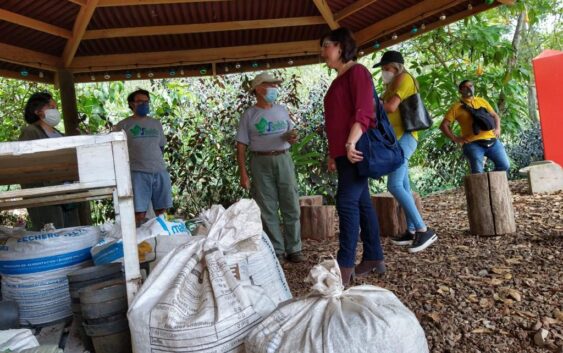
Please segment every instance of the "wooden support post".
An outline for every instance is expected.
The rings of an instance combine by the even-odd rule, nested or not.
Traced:
[[[469,221],[471,234],[480,235],[499,235],[512,233],[516,231],[516,226],[512,202],[512,196],[508,184],[506,172],[491,172],[489,173],[472,174],[465,177],[464,182],[467,204],[467,210]]]
[[[313,195],[311,196],[303,196],[299,198],[299,205],[302,206],[322,206],[323,204],[323,197],[320,195]]]
[[[301,227],[301,239],[311,239],[319,241],[325,241],[334,237],[335,233],[335,206],[309,205],[301,206],[301,215],[300,219]]]
[[[394,237],[404,233],[407,228],[406,220],[403,209],[390,192],[384,192],[371,196],[373,206],[377,215],[380,231],[380,236],[385,237]],[[420,196],[416,193],[413,192],[413,197],[418,210],[422,213],[422,206]]]
[[[65,134],[68,136],[80,134],[76,94],[74,84],[74,80],[72,72],[62,69],[57,71],[56,81],[61,94],[62,111],[64,119]]]

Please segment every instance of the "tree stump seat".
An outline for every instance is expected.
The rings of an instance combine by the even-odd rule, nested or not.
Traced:
[[[380,236],[385,237],[394,237],[402,234],[407,230],[406,218],[403,210],[398,201],[394,198],[392,194],[388,192],[380,193],[371,196],[372,203],[378,218],[378,220],[380,231]],[[418,210],[422,214],[422,205],[420,196],[415,192],[413,192],[413,197]]]

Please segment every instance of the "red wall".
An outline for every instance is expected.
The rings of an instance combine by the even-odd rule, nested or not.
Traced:
[[[563,166],[563,52],[552,50],[546,50],[532,60],[534,70],[542,135],[546,160],[551,160]]]

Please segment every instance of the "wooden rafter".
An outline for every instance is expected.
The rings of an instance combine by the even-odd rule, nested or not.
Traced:
[[[81,6],[85,6],[87,2],[87,0],[67,0],[70,2]]]
[[[92,16],[95,10],[99,0],[88,0],[87,4],[81,8],[75,20],[72,33],[72,37],[68,40],[63,52],[63,61],[64,67],[69,67],[75,55],[81,40],[84,34]]]
[[[382,20],[361,30],[356,33],[356,39],[358,44],[361,45],[383,34],[389,33],[431,16],[441,12],[449,8],[465,2],[465,0],[425,0],[421,2]]]
[[[55,70],[61,63],[60,58],[46,54],[8,44],[0,43],[0,60],[21,65],[24,66],[37,68],[51,70]]]
[[[270,28],[281,27],[302,26],[324,24],[325,22],[321,16],[310,16],[308,17],[300,17],[260,20],[234,21],[211,23],[177,25],[119,28],[95,30],[86,31],[82,40],[109,38],[139,36],[166,35],[226,31]]]
[[[333,16],[336,21],[340,21],[345,18],[348,17],[364,8],[376,2],[378,0],[359,0],[357,1],[338,12]]]
[[[45,77],[40,77],[36,75],[30,73],[29,75],[25,77],[21,76],[18,72],[1,69],[0,70],[0,77],[5,77],[12,78],[20,80],[24,80],[34,82],[52,83],[52,80],[49,79]]]
[[[67,39],[71,37],[72,33],[68,30],[57,26],[28,17],[9,11],[0,8],[0,20],[2,20],[33,29],[42,32],[65,38]]]
[[[313,1],[315,5],[326,22],[332,30],[339,28],[341,26],[335,20],[332,12],[326,0],[313,0]]]
[[[189,3],[206,2],[229,1],[233,0],[100,0],[98,6],[101,7],[129,6],[140,5],[168,4],[175,3]]]
[[[190,65],[204,63],[270,58],[309,55],[319,53],[319,45],[317,40],[254,45],[174,51],[139,53],[76,57],[70,69],[74,72],[83,72],[128,69],[133,69],[141,67],[151,67],[181,65]]]

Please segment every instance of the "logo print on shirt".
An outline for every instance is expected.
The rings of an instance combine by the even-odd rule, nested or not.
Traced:
[[[158,136],[158,132],[157,129],[151,129],[140,127],[139,125],[135,125],[134,127],[129,130],[131,133],[133,137],[154,137]]]
[[[272,134],[286,131],[287,129],[287,122],[285,121],[268,121],[262,116],[259,121],[255,126],[257,130],[260,135],[268,134]]]

